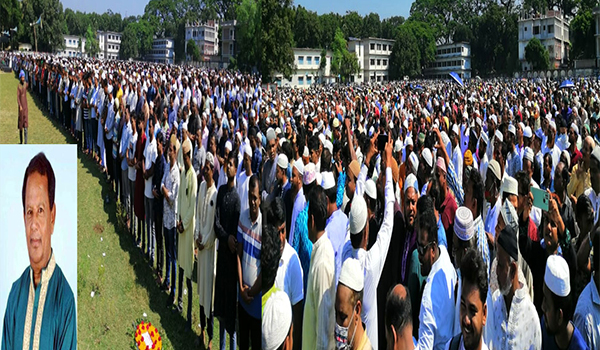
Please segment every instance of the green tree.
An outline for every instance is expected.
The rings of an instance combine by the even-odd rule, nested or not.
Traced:
[[[286,79],[290,79],[294,69],[294,56],[292,47],[293,37],[290,18],[293,13],[291,6],[291,0],[263,0],[259,2],[259,7],[261,14],[261,25],[262,29],[257,32],[260,33],[259,46],[261,54],[258,61],[259,70],[262,75],[263,81],[270,82],[272,75],[276,72],[281,73]]]
[[[401,25],[405,22],[405,18],[401,16],[392,16],[392,17],[385,19],[381,22],[381,27],[379,37],[387,39],[394,39],[396,31],[400,25]]]
[[[21,2],[17,0],[2,0],[0,3],[0,29],[3,31],[9,31],[10,36],[9,40],[11,47],[18,47],[19,26],[23,27],[21,26]],[[17,26],[17,32],[12,31],[11,29],[15,28]]]
[[[322,33],[321,23],[318,19],[316,12],[308,11],[303,6],[299,6],[296,8],[294,28],[294,39],[296,47],[309,48],[316,48],[320,46]]]
[[[534,70],[545,70],[549,69],[550,65],[549,60],[549,55],[547,50],[541,43],[538,39],[534,37],[530,40],[525,48],[525,59],[532,65]]]
[[[362,25],[362,38],[373,37],[378,37],[380,33],[381,29],[381,23],[379,15],[376,13],[371,12],[366,16],[364,17]]]
[[[126,60],[126,59],[139,57],[139,50],[137,38],[136,31],[134,24],[129,24],[124,30],[122,35],[120,49],[119,54],[120,58]]]
[[[337,28],[342,28],[342,16],[336,13],[330,13],[319,16],[319,22],[322,29],[321,41],[319,46],[323,48],[329,48],[334,38]]]
[[[435,59],[436,45],[435,28],[422,21],[417,21],[409,19],[401,26],[412,32],[414,38],[416,39],[420,54],[420,65],[421,69],[429,65]]]
[[[342,31],[338,27],[332,45],[333,56],[331,62],[331,73],[335,75],[339,75],[342,81],[346,81],[353,74],[357,73],[359,70],[358,60],[355,54],[348,51],[347,44]]]
[[[85,37],[86,37],[86,43],[85,50],[89,57],[96,57],[96,56],[99,52],[99,44],[97,39],[96,38],[95,32],[92,28],[91,25],[88,25]]]
[[[396,33],[395,41],[390,58],[389,73],[390,79],[400,79],[405,76],[409,76],[413,77],[421,74],[421,60],[419,47],[416,39],[412,31],[408,28],[404,26],[401,26]]]
[[[64,14],[62,5],[60,0],[21,0],[23,14],[22,27],[19,27],[19,35],[20,41],[31,43],[35,49],[34,29],[28,25],[37,21],[40,16],[42,16],[42,25],[35,28],[37,39],[37,45],[39,51],[51,52],[64,47],[63,32],[64,34]]]
[[[187,42],[187,55],[194,61],[198,62],[201,60],[201,56],[200,51],[198,47],[193,39],[189,39]]]
[[[595,22],[593,14],[590,8],[579,12],[573,19],[570,24],[570,32],[572,40],[572,48],[570,52],[570,58],[573,59],[595,58],[595,45],[593,45],[595,38]]]
[[[259,44],[261,21],[261,15],[257,0],[243,0],[238,6],[236,10],[237,18],[236,44],[239,48],[236,58],[235,67],[247,72],[258,66],[258,61],[261,56]]]
[[[355,11],[347,12],[345,16],[343,17],[342,22],[342,26],[341,28],[345,37],[345,38],[354,37],[360,37],[362,33],[363,27],[363,18]]]

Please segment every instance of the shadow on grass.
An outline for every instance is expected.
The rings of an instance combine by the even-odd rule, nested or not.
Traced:
[[[69,129],[65,128],[62,124],[60,120],[58,120],[55,116],[51,116],[46,106],[40,99],[40,95],[33,91],[33,87],[28,91],[33,100],[36,107],[42,114],[42,116],[46,118],[61,134],[61,135],[65,137],[66,141],[70,144],[77,144],[76,140],[71,134]],[[61,104],[62,107],[62,101]]]
[[[186,318],[172,308],[167,307],[168,297],[167,293],[161,290],[155,279],[155,274],[141,250],[136,244],[133,237],[127,229],[121,218],[117,214],[117,205],[114,192],[106,181],[106,177],[100,170],[95,161],[88,156],[78,152],[78,157],[81,161],[83,166],[98,182],[102,189],[103,208],[108,217],[110,223],[115,226],[115,231],[119,236],[119,241],[121,249],[129,254],[129,264],[133,267],[136,277],[136,283],[148,292],[150,309],[159,315],[164,334],[170,341],[173,349],[187,349],[194,348],[197,336],[195,332],[185,328]],[[136,319],[132,314],[131,321]],[[188,311],[184,306],[184,314]],[[107,195],[110,200],[106,202]],[[193,289],[187,293],[193,293]],[[201,343],[200,347],[204,348]]]

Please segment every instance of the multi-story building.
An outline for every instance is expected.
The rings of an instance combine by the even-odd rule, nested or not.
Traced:
[[[121,44],[121,40],[122,34],[117,32],[105,31],[107,32],[97,31],[97,38],[99,45],[99,51],[98,55],[97,55],[99,59],[110,59],[114,60],[119,58],[119,52]]]
[[[192,23],[186,23],[185,42],[185,51],[187,57],[187,43],[190,39],[194,40],[200,51],[201,55],[206,56],[213,56],[218,54],[219,42],[218,36],[219,24],[214,20],[210,20],[205,23],[194,22]]]
[[[463,79],[471,79],[471,48],[469,43],[465,42],[458,42],[460,43],[455,43],[437,46],[436,49],[435,59],[424,71],[425,77],[433,79],[449,79],[448,73],[455,72]]]
[[[235,19],[230,21],[226,21],[221,23],[221,43],[222,47],[221,52],[223,62],[230,62],[231,58],[235,57],[237,51],[236,40],[235,33],[236,35],[236,28],[237,22]]]
[[[357,56],[361,68],[352,80],[358,82],[380,82],[388,80],[389,62],[394,42],[395,40],[369,37],[360,39],[356,38],[349,38],[348,45],[350,52],[354,52]]]
[[[87,57],[87,54],[85,52],[85,47],[86,39],[78,36],[68,35],[63,35],[64,49],[56,51],[57,55],[63,57]]]
[[[539,39],[543,46],[548,50],[551,68],[556,69],[562,64],[566,63],[570,44],[569,37],[569,22],[560,11],[547,11],[546,14],[537,14],[533,16],[525,15],[520,16],[518,23],[518,50],[519,58],[523,70],[531,70],[532,66],[525,58],[525,49],[530,40],[535,37]]]
[[[157,63],[169,64],[173,64],[175,56],[174,51],[174,42],[172,38],[166,38],[158,39],[158,38],[153,40],[152,51],[146,55],[146,60]]]
[[[321,57],[322,49],[300,48],[293,48],[294,56],[295,70],[290,80],[284,78],[282,74],[278,73],[274,74],[274,81],[280,86],[286,87],[305,88],[309,87],[314,84],[327,83],[335,81],[335,77],[331,76],[330,72],[332,55],[332,51],[326,51],[325,60],[324,65]]]

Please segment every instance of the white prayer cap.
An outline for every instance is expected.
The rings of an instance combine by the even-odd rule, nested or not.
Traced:
[[[553,128],[556,132],[556,124],[554,120],[550,120],[549,122],[549,126]]]
[[[480,142],[486,143],[484,144],[488,145],[489,141],[487,133],[483,132],[481,133]]]
[[[367,195],[371,198],[375,200],[377,199],[377,192],[375,183],[372,179],[368,179],[365,184],[365,191]]]
[[[495,137],[500,141],[498,142],[503,143],[503,134],[498,130],[496,130],[495,135]]]
[[[305,157],[309,157],[309,151],[307,146],[304,146],[303,155],[301,156]]]
[[[269,142],[277,137],[274,129],[270,128],[268,128],[266,134],[268,143]]]
[[[508,127],[508,131],[514,135],[516,135],[516,129],[514,125],[510,124]]]
[[[277,290],[271,294],[265,302],[262,311],[262,346],[264,350],[276,350],[283,344],[290,330],[292,322],[292,307],[288,295],[283,291]]]
[[[280,139],[279,140],[279,145],[281,148],[286,141],[287,141],[286,138],[282,138]]]
[[[526,159],[533,163],[534,159],[534,153],[532,149],[528,147],[526,147],[524,151],[523,158],[524,159]]]
[[[109,84],[108,87],[108,94],[111,94],[113,92],[113,88],[112,84]]]
[[[316,180],[316,169],[315,164],[311,162],[307,164],[304,168],[303,177],[303,183],[304,185],[308,185],[312,183]]]
[[[229,150],[231,153],[232,149],[232,145],[230,141],[228,139],[225,144],[225,149]]]
[[[404,188],[403,190],[405,194],[407,190],[407,189],[412,187],[413,189],[414,187],[415,192],[419,193],[418,185],[418,181],[415,175],[411,173],[407,176],[405,181],[404,184]]]
[[[205,162],[214,166],[214,157],[212,153],[210,152],[209,151],[206,155],[206,157]]]
[[[505,200],[503,205],[501,209],[501,215],[503,219],[506,226],[512,226],[517,232],[518,228],[518,217],[515,209],[513,205],[509,200]]]
[[[458,238],[463,241],[469,241],[474,236],[474,232],[473,217],[471,210],[464,206],[461,206],[456,210],[455,215],[454,231]]]
[[[326,140],[325,135],[322,133],[321,132],[318,136],[319,141],[320,139],[321,144],[324,144]]]
[[[515,195],[518,195],[518,183],[516,179],[512,177],[507,175],[503,180],[502,185],[502,192]]]
[[[323,172],[322,174],[321,172],[322,178],[321,185],[325,191],[326,190],[327,190],[335,187],[336,185],[333,173],[331,172]]]
[[[523,136],[527,138],[531,138],[533,135],[531,127],[527,126],[524,128],[523,129]]]
[[[414,173],[416,174],[418,170],[419,162],[418,157],[415,152],[411,152],[409,158],[411,162]]]
[[[277,156],[277,165],[284,170],[287,169],[289,164],[288,159],[286,155],[282,153]]]
[[[571,293],[570,282],[569,266],[564,258],[558,255],[550,255],[547,260],[544,281],[549,290],[554,294],[560,297],[566,297]]]
[[[492,120],[496,125],[497,123],[497,119],[496,115],[492,115],[490,118],[490,120]]]
[[[424,148],[422,152],[422,156],[425,161],[429,167],[433,167],[433,156],[430,149],[428,148]]]
[[[303,162],[301,158],[300,158],[294,162],[294,168],[298,171],[301,176],[303,176],[304,171],[304,167]]]
[[[343,263],[340,274],[339,282],[345,286],[356,292],[361,292],[364,288],[364,270],[359,260],[352,258],[347,258]]]
[[[501,173],[500,166],[498,162],[494,159],[493,158],[490,162],[489,160],[488,169],[492,171],[493,175],[499,180],[502,178]]]
[[[248,144],[247,143],[244,147],[244,154],[250,156],[248,157],[252,157],[252,149],[250,145]],[[240,137],[241,139],[241,136]]]
[[[354,196],[352,201],[351,208],[349,216],[349,224],[350,232],[352,235],[360,233],[365,227],[367,219],[367,206],[363,196]]]
[[[459,135],[459,129],[457,124],[454,124],[452,127],[452,131],[455,135]]]
[[[329,150],[331,155],[333,155],[333,145],[331,141],[327,139],[324,142],[323,147]]]
[[[398,138],[395,142],[394,147],[394,152],[400,152],[400,151],[402,148],[402,143]]]
[[[404,146],[414,146],[413,142],[412,137],[407,137],[406,141],[406,145]]]

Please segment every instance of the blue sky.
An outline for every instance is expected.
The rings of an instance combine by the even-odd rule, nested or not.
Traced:
[[[379,14],[381,19],[397,15],[408,17],[411,5],[414,0],[402,0],[398,1],[390,0],[383,1],[379,0],[372,1],[360,0],[336,0],[332,1],[314,0],[295,0],[293,5],[300,5],[319,14],[334,12],[344,15],[346,11],[356,11],[363,16],[371,12],[375,12]],[[97,1],[87,0],[83,1],[79,0],[61,0],[64,8],[70,8],[76,11],[92,12],[103,13],[109,9],[115,12],[121,13],[122,17],[133,15],[142,15],[148,0],[131,0],[127,1],[119,0],[111,0]]]

